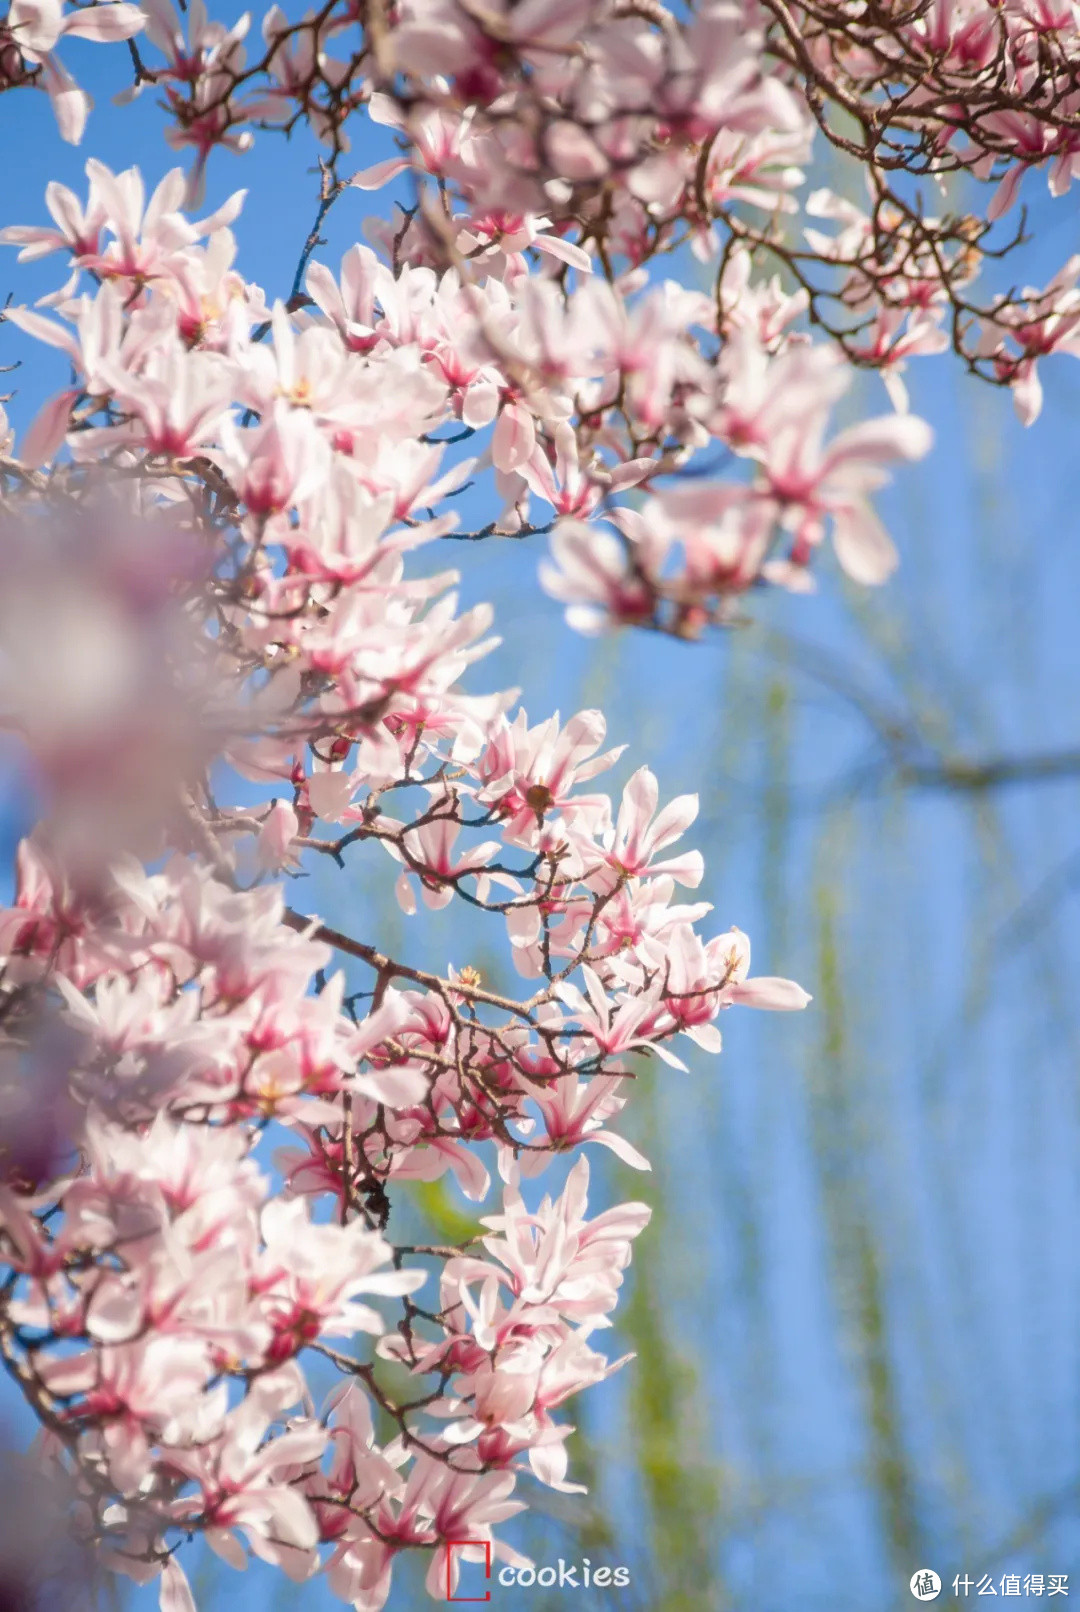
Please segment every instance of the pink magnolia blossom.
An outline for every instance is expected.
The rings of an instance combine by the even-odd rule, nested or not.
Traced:
[[[651,878],[665,875],[692,889],[700,883],[705,869],[700,852],[688,852],[656,861],[657,854],[679,839],[698,816],[697,795],[680,796],[658,811],[659,787],[655,776],[648,767],[641,767],[625,787],[614,826],[604,832],[606,870],[603,879],[646,876]]]
[[[52,52],[63,37],[79,37],[103,43],[129,39],[143,28],[145,19],[139,6],[120,0],[65,12],[62,0],[12,0],[5,22],[6,29],[25,61],[42,67],[41,81],[50,97],[61,138],[76,145],[80,141],[91,105],[90,97],[78,87]]]
[[[565,1406],[624,1364],[597,1351],[650,1207],[632,1202],[588,1216],[589,1148],[646,1170],[619,1117],[639,1078],[695,1081],[672,1048],[719,1049],[719,1014],[734,1005],[797,1010],[809,999],[791,980],[751,976],[747,937],[706,932],[702,856],[682,843],[698,812],[692,793],[666,802],[644,754],[613,801],[601,777],[620,757],[597,710],[530,721],[513,688],[483,685],[493,611],[458,595],[449,539],[524,549],[551,530],[541,580],[577,630],[641,628],[690,640],[751,610],[762,587],[808,588],[825,539],[855,582],[883,583],[897,559],[874,503],[891,467],[928,451],[930,428],[906,410],[909,369],[948,346],[1035,419],[1044,360],[1078,351],[1075,260],[1039,288],[987,299],[978,272],[1031,167],[1063,194],[1077,173],[1077,21],[1070,6],[961,0],[909,18],[778,19],[710,0],[693,11],[546,0],[487,7],[414,0],[368,13],[353,0],[233,23],[163,0],[64,9],[58,0],[14,0],[0,42],[2,85],[50,93],[64,136],[79,137],[90,105],[61,62],[68,34],[113,44],[164,106],[167,144],[188,156],[149,192],[138,170],[88,162],[85,192],[50,184],[41,221],[2,222],[0,243],[59,271],[36,306],[5,310],[12,341],[39,358],[43,400],[33,420],[0,415],[0,469],[6,503],[40,537],[51,509],[79,540],[0,543],[3,716],[43,798],[44,819],[20,846],[0,933],[0,1070],[13,1082],[31,1043],[51,1093],[49,1123],[0,1135],[1,1319],[21,1386],[81,1495],[80,1520],[110,1566],[159,1587],[164,1612],[193,1612],[182,1561],[195,1534],[235,1568],[258,1558],[367,1612],[384,1606],[401,1556],[422,1555],[431,1596],[444,1598],[463,1549],[521,1562],[503,1534],[533,1483],[578,1493]],[[235,234],[242,192],[199,219],[191,207],[221,149],[241,160],[258,130],[321,143],[317,215],[282,281],[254,283]],[[841,127],[847,152],[897,107],[928,184],[957,170],[980,202],[971,218],[930,214],[868,147],[866,204],[804,191],[803,177]],[[454,1179],[480,1232],[444,1246],[397,1243],[415,1184]],[[407,188],[330,269],[318,256],[327,218],[358,236],[360,194],[407,177]],[[856,367],[881,375],[897,413],[835,426]],[[342,162],[371,120],[394,143],[349,179]],[[395,877],[400,905],[445,911],[398,936],[381,915]],[[106,480],[124,518],[80,524]],[[314,869],[340,870],[348,901],[332,901]],[[55,1027],[46,1062],[26,1025]],[[686,284],[685,247],[709,282]]]

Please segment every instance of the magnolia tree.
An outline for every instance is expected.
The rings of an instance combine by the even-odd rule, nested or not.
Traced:
[[[360,1612],[382,1607],[402,1553],[426,1555],[432,1596],[454,1589],[460,1557],[518,1557],[492,1530],[526,1504],[529,1483],[573,1492],[563,1404],[622,1365],[596,1347],[649,1209],[639,1202],[589,1213],[588,1144],[648,1168],[615,1126],[642,1055],[678,1068],[685,1039],[714,1054],[724,1007],[801,1008],[807,997],[790,981],[750,977],[746,936],[702,932],[701,856],[679,844],[697,811],[639,764],[616,803],[594,783],[615,761],[600,712],[531,722],[511,690],[465,691],[462,675],[491,647],[489,609],[458,610],[451,573],[412,559],[425,544],[551,534],[540,579],[585,632],[631,623],[689,638],[730,619],[751,587],[807,588],[824,537],[857,583],[882,582],[896,557],[870,502],[890,463],[926,453],[931,432],[906,409],[906,360],[951,348],[973,374],[1010,388],[1026,422],[1039,412],[1038,358],[1080,350],[1079,257],[1041,289],[978,290],[981,269],[1024,242],[1006,221],[1028,168],[1045,166],[1055,195],[1080,171],[1080,13],[1064,0],[919,0],[915,5],[727,0],[671,10],[654,0],[330,0],[295,20],[272,6],[256,34],[171,5],[14,0],[0,28],[0,88],[46,91],[63,140],[82,139],[90,102],[63,64],[67,34],[112,44],[167,115],[166,141],[192,155],[147,197],[140,175],[88,160],[83,191],[48,185],[49,221],[9,222],[0,235],[24,259],[58,258],[57,289],[4,315],[56,367],[57,389],[20,435],[0,430],[0,674],[4,715],[43,802],[43,819],[18,849],[13,906],[0,914],[1,1353],[41,1428],[37,1448],[75,1533],[110,1569],[159,1584],[165,1612],[192,1608],[183,1551],[198,1535],[235,1568],[254,1554],[300,1582],[318,1574]],[[270,298],[234,262],[242,193],[203,218],[202,181],[216,150],[305,129],[321,144],[318,210],[291,285]],[[421,937],[402,961],[364,923],[342,932],[291,899],[293,874],[324,859],[348,881],[358,857],[387,872]],[[471,1240],[442,1247],[398,1241],[409,1184],[449,1174],[480,1208]],[[456,904],[505,940],[503,989],[424,947],[422,911]],[[321,222],[343,192],[399,190],[337,266],[319,258]],[[830,416],[859,368],[880,372],[891,411],[836,432]],[[816,143],[846,166],[862,205],[806,183]],[[465,531],[453,499],[469,481],[487,516]],[[373,122],[393,158],[355,170]],[[574,1154],[544,1198],[529,1181]]]

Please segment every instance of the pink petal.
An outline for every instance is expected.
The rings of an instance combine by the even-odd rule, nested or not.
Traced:
[[[1015,412],[1022,425],[1026,427],[1031,426],[1037,419],[1041,413],[1043,401],[1043,391],[1035,363],[1032,362],[1022,368],[1011,388]]]
[[[894,459],[917,460],[928,452],[933,442],[933,432],[928,423],[919,417],[908,414],[895,414],[877,417],[845,430],[835,439],[826,456],[826,468],[830,472],[842,465],[864,463],[874,464]]]
[[[651,1163],[627,1139],[617,1134],[604,1131],[587,1134],[584,1141],[601,1144],[606,1147],[625,1163],[636,1170],[651,1171]]]
[[[1015,202],[1025,170],[1023,166],[1018,163],[1009,170],[996,189],[987,209],[987,217],[990,222],[996,221],[1011,209]]]
[[[405,158],[394,158],[378,163],[355,174],[348,182],[350,186],[364,190],[376,190],[408,169],[409,163]]]
[[[536,446],[535,429],[532,417],[528,412],[509,404],[503,410],[496,425],[491,447],[492,462],[498,470],[508,473],[515,471],[529,460]]]
[[[64,35],[79,37],[99,42],[113,42],[126,40],[141,31],[145,25],[145,18],[140,8],[123,0],[117,0],[117,3],[98,5],[69,14],[64,20],[62,31]]]
[[[30,468],[36,468],[53,459],[63,444],[69,423],[72,405],[79,394],[77,390],[67,390],[48,400],[35,416],[24,437],[20,456],[23,463]]]
[[[727,994],[730,1001],[745,1006],[774,1011],[798,1011],[804,1009],[813,998],[795,982],[777,977],[761,976],[748,979],[730,987]]]
[[[558,259],[583,273],[593,273],[592,261],[584,250],[578,246],[555,236],[539,235],[534,240],[532,244],[536,250]]]
[[[42,82],[49,96],[60,136],[68,144],[79,144],[93,103],[89,94],[81,89],[66,71],[51,57],[47,57],[43,65]]]
[[[161,1575],[159,1598],[160,1612],[198,1612],[187,1578],[175,1557],[170,1557]]]
[[[834,519],[833,546],[843,570],[855,581],[868,586],[879,585],[886,581],[896,568],[899,558],[895,547],[880,521],[868,505],[836,511]]]
[[[308,781],[308,797],[312,808],[318,817],[327,821],[338,821],[350,802],[353,790],[352,775],[339,771],[327,771],[312,774]]]

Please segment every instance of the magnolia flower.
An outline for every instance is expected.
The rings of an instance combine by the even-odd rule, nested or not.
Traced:
[[[622,1109],[627,1099],[617,1095],[624,1081],[621,1075],[598,1076],[583,1084],[578,1073],[573,1071],[545,1085],[531,1084],[525,1086],[541,1114],[547,1138],[546,1144],[534,1142],[521,1155],[521,1173],[528,1176],[540,1173],[550,1162],[554,1153],[587,1143],[600,1143],[632,1168],[646,1170],[651,1168],[647,1159],[624,1138],[605,1129],[606,1122]]]
[[[541,583],[549,595],[567,602],[566,618],[569,625],[585,633],[595,633],[610,625],[649,623],[653,619],[657,596],[649,584],[648,551],[642,554],[640,564],[634,563],[636,557],[606,527],[591,527],[576,521],[561,521],[551,536],[553,562],[542,561],[539,572]]]
[[[79,37],[99,42],[121,41],[132,37],[144,27],[145,19],[140,7],[125,0],[116,0],[64,13],[63,0],[12,0],[6,19],[6,27],[26,62],[41,65],[44,86],[50,97],[61,138],[76,145],[81,138],[91,103],[90,97],[80,90],[52,54],[62,37]]]
[[[454,847],[460,833],[460,825],[445,813],[404,832],[399,843],[384,839],[385,847],[395,859],[406,862],[408,869],[397,880],[396,893],[399,904],[408,915],[416,912],[416,905],[411,874],[418,875],[422,899],[427,907],[434,909],[445,907],[451,900],[457,883],[469,872],[477,872],[477,899],[485,901],[490,878],[500,875],[486,875],[482,870],[492,861],[499,849],[498,841],[484,841],[455,858]]]
[[[698,815],[698,797],[694,795],[679,796],[658,812],[659,787],[655,776],[648,767],[637,769],[625,788],[614,827],[605,831],[603,838],[607,870],[602,876],[606,886],[613,878],[666,876],[694,889],[701,881],[705,867],[700,852],[690,852],[656,861],[656,855],[682,836]]]
[[[311,1224],[304,1200],[285,1202],[278,1200],[264,1206],[261,1223],[266,1249],[257,1283],[274,1337],[269,1358],[284,1360],[320,1336],[347,1335],[359,1329],[377,1334],[386,1328],[379,1313],[358,1300],[363,1293],[391,1296],[414,1292],[427,1278],[422,1270],[378,1270],[392,1255],[382,1238],[357,1221],[345,1227]]]

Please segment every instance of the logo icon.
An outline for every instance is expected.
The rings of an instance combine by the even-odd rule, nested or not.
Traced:
[[[483,1549],[484,1573],[485,1579],[490,1579],[492,1568],[492,1541],[467,1540],[447,1540],[446,1545],[446,1600],[453,1602],[490,1602],[491,1596],[490,1589],[481,1596],[464,1596],[453,1593],[456,1576],[455,1569],[457,1565],[453,1557],[454,1550],[461,1547],[479,1547]]]
[[[937,1573],[929,1569],[920,1569],[913,1574],[910,1581],[911,1594],[919,1601],[932,1601],[941,1593],[942,1583]]]

